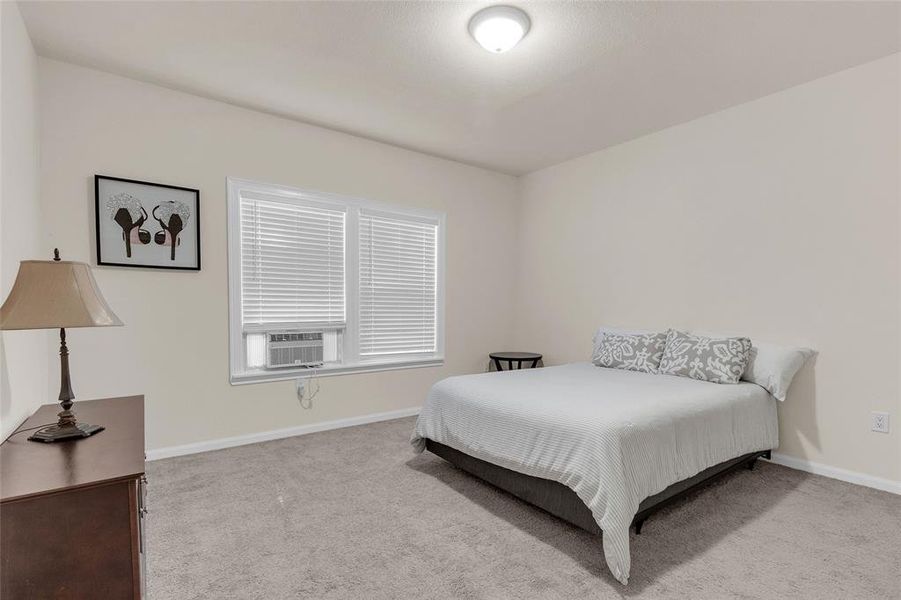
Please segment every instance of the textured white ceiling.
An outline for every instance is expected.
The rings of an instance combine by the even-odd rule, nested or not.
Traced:
[[[530,34],[513,50],[500,56],[483,51],[467,34],[467,21],[485,2],[74,2],[24,2],[20,7],[37,50],[41,55],[81,64],[473,164],[515,174],[532,171],[892,53],[901,47],[901,4],[854,2],[512,2],[529,12],[533,23]]]

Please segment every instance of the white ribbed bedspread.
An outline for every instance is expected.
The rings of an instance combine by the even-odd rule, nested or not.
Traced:
[[[603,532],[603,550],[608,567],[616,579],[625,585],[630,573],[629,528],[641,500],[718,463],[752,452],[775,448],[779,443],[775,400],[764,388],[745,382],[733,385],[707,383],[686,378],[602,368],[586,362],[553,367],[457,376],[440,381],[432,387],[418,419],[411,442],[418,453],[424,450],[426,437],[507,469],[560,482],[573,490],[590,509]]]

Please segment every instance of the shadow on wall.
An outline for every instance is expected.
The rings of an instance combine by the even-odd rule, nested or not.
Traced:
[[[5,341],[4,336],[0,332],[0,429],[5,430],[7,424],[6,421],[10,416],[12,407],[11,390],[9,380],[8,364],[6,358]]]
[[[730,473],[665,507],[648,519],[641,535],[630,534],[632,563],[629,584],[625,588],[611,576],[604,560],[601,537],[579,529],[488,484],[425,451],[407,462],[408,467],[435,478],[490,513],[569,557],[609,592],[618,597],[640,596],[646,588],[667,572],[680,567],[722,543],[729,544],[728,538],[775,507],[795,489],[812,476],[758,461],[754,471],[743,469]]]
[[[814,355],[795,376],[784,403],[779,403],[780,445],[779,451],[787,448],[794,452],[806,446],[811,446],[817,450],[821,450],[821,443],[817,425],[815,368],[818,355]],[[784,423],[792,423],[791,429],[785,427]],[[805,459],[808,457],[802,454],[799,458]],[[790,418],[784,418],[783,415],[790,415]]]

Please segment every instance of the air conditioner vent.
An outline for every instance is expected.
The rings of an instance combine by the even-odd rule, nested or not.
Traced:
[[[323,361],[323,332],[277,331],[279,332],[267,332],[267,368],[306,367],[312,367],[321,366]]]

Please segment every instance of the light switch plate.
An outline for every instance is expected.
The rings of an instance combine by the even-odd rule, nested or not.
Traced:
[[[871,412],[872,420],[872,424],[871,428],[873,432],[889,433],[889,419],[890,421],[889,413],[883,412]]]

